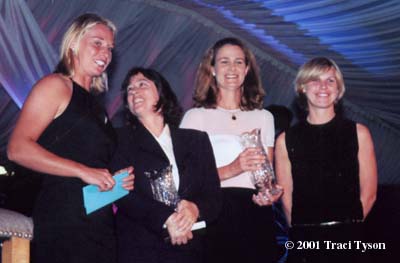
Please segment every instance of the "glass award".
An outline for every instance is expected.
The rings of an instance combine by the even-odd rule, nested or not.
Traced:
[[[244,148],[255,147],[260,148],[261,152],[266,158],[264,163],[256,170],[251,172],[252,176],[252,180],[257,190],[262,193],[267,193],[271,195],[276,195],[280,194],[282,190],[276,187],[276,182],[273,167],[267,158],[267,154],[262,143],[260,129],[255,129],[250,132],[246,132],[241,135],[241,142]]]
[[[174,182],[173,178],[172,169],[172,165],[170,165],[165,168],[160,170],[154,170],[150,172],[144,172],[145,176],[149,179],[154,199],[165,204],[166,205],[172,207],[177,211],[177,206],[180,200],[177,189]],[[194,223],[192,227],[192,231],[204,228],[206,227],[206,221],[199,221]],[[166,224],[162,227],[166,228]]]
[[[177,205],[180,200],[177,189],[174,182],[172,172],[172,165],[170,165],[165,168],[161,170],[154,170],[150,172],[144,172],[145,176],[149,179],[154,199],[165,204],[174,208],[175,209]]]

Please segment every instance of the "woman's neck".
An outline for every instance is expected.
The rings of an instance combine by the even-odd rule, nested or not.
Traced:
[[[217,106],[226,109],[231,110],[240,108],[241,94],[241,93],[240,89],[233,91],[227,91],[219,88],[219,92],[217,100]]]
[[[139,120],[147,130],[148,130],[154,135],[158,138],[161,134],[164,128],[164,119],[162,115],[160,114],[155,114],[153,115],[139,118]]]
[[[328,122],[334,118],[336,114],[333,107],[332,108],[324,109],[310,109],[307,117],[307,121],[311,124],[323,124]]]
[[[86,90],[89,92],[92,81],[93,78],[91,77],[79,76],[81,75],[75,74],[72,78],[74,82],[78,83],[78,84]]]

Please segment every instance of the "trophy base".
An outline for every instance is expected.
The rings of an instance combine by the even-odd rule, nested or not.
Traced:
[[[274,189],[270,189],[269,192],[272,196],[279,195],[282,193],[282,189],[276,188],[272,188]]]

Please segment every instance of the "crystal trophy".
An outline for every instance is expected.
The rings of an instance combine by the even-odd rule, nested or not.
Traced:
[[[276,187],[276,183],[274,171],[272,166],[267,157],[267,155],[263,146],[261,139],[260,129],[255,129],[250,132],[246,132],[241,135],[241,142],[243,147],[247,148],[252,147],[256,147],[261,149],[261,154],[266,157],[265,161],[256,171],[251,171],[253,183],[258,191],[259,192],[272,195],[276,195],[280,194],[282,190]]]
[[[173,178],[172,169],[172,165],[170,165],[165,168],[159,171],[158,170],[154,170],[150,172],[144,172],[145,176],[149,179],[154,199],[167,205],[172,207],[177,211],[177,206],[180,200],[177,189],[174,182]],[[206,228],[206,221],[199,221],[194,223],[191,230],[193,231],[199,229]],[[162,227],[166,228],[166,224]]]
[[[158,170],[154,170],[150,172],[144,172],[145,176],[149,179],[154,199],[165,204],[174,208],[175,209],[177,205],[180,200],[173,178],[172,171],[172,165],[170,165],[165,168],[159,171]]]

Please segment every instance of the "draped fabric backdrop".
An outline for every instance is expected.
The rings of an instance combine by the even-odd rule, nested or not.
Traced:
[[[390,260],[397,250],[400,239],[393,229],[398,229],[400,218],[399,200],[400,170],[400,65],[400,1],[396,0],[289,0],[285,1],[275,0],[224,1],[218,0],[97,0],[0,0],[0,166],[6,161],[5,149],[20,109],[33,84],[43,76],[53,71],[57,62],[62,35],[73,19],[83,13],[92,11],[112,20],[118,27],[113,61],[108,70],[110,90],[102,98],[115,125],[121,125],[121,110],[120,85],[127,71],[133,66],[151,67],[157,69],[168,79],[185,109],[191,106],[196,70],[206,49],[222,37],[235,36],[245,41],[255,54],[260,67],[264,87],[266,91],[265,106],[282,105],[294,110],[294,95],[293,80],[299,66],[313,56],[327,56],[335,60],[343,70],[346,86],[346,92],[343,101],[345,115],[368,126],[373,135],[379,171],[379,184],[378,199],[366,225],[372,242],[386,242],[390,251],[384,251]],[[282,244],[285,240],[285,234],[279,233],[278,240]],[[278,225],[284,220],[277,220]]]
[[[263,83],[267,94],[265,105],[277,104],[292,108],[294,97],[293,80],[299,66],[312,56],[327,56],[335,59],[343,70],[347,88],[344,100],[345,113],[351,118],[367,125],[371,130],[374,140],[379,169],[379,184],[400,184],[400,155],[397,151],[400,147],[400,14],[400,3],[395,1],[226,1],[174,0],[170,1],[140,0],[96,0],[90,1],[68,0],[0,0],[0,128],[0,161],[4,161],[6,144],[20,108],[35,81],[52,71],[57,62],[61,38],[71,20],[84,12],[95,12],[112,20],[118,27],[114,57],[109,69],[110,91],[103,95],[106,106],[116,125],[120,125],[121,100],[120,95],[120,85],[125,74],[133,66],[153,67],[163,73],[171,84],[185,109],[191,106],[195,73],[202,56],[207,48],[220,38],[234,36],[243,39],[255,53],[261,70]]]

